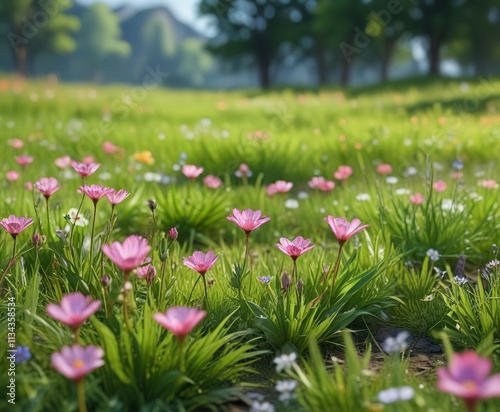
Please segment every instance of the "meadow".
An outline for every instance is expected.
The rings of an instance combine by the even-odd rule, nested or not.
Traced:
[[[63,85],[51,79],[26,83],[7,78],[0,80],[1,220],[0,250],[2,410],[41,411],[235,411],[500,411],[500,269],[499,170],[500,146],[500,80],[490,78],[393,82],[378,86],[348,89],[211,92],[162,89],[152,86]],[[428,357],[432,366],[421,372],[414,367],[415,358]]]

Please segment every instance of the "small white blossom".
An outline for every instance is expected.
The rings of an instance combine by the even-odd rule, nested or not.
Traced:
[[[468,280],[466,277],[456,276],[455,275],[454,279],[456,283],[460,286],[461,286],[469,281]]]
[[[426,254],[430,259],[432,261],[438,261],[440,257],[440,255],[438,251],[431,248],[427,250]]]
[[[276,391],[281,392],[279,393],[286,392],[293,392],[297,386],[297,381],[291,380],[281,380],[277,382],[275,387]]]
[[[378,395],[379,401],[385,404],[393,403],[399,401],[406,401],[412,399],[415,393],[413,388],[409,386],[402,386],[404,387],[391,388],[384,390],[380,391]]]
[[[411,193],[412,192],[408,189],[404,188],[399,188],[395,190],[395,193],[398,195],[410,195]]]
[[[67,217],[68,215],[68,221],[76,226],[84,227],[88,225],[88,221],[85,217],[84,219],[82,212],[78,213],[78,209],[74,208],[71,208],[66,215],[63,216]]]
[[[254,401],[251,406],[249,410],[249,412],[275,412],[275,408],[274,407],[271,403],[267,402],[262,402]]]
[[[409,346],[407,339],[411,336],[407,331],[399,332],[395,338],[391,337],[386,338],[382,345],[383,350],[388,353],[396,353],[405,351]]]
[[[398,178],[394,176],[390,176],[386,178],[386,183],[389,184],[397,184],[398,182]]]
[[[299,202],[295,199],[289,199],[285,201],[285,207],[289,209],[297,209],[299,206]]]
[[[369,201],[371,198],[369,194],[365,193],[361,193],[357,195],[356,198],[359,201]]]
[[[277,373],[279,373],[283,371],[289,371],[292,367],[292,366],[296,364],[297,357],[296,353],[293,352],[289,354],[284,354],[274,359],[274,361],[273,361],[276,365],[276,369]]]

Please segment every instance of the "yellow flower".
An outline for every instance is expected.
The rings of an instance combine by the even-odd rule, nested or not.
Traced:
[[[154,163],[154,159],[151,152],[149,151],[144,151],[140,152],[136,152],[133,157],[136,161],[149,165],[151,165]]]

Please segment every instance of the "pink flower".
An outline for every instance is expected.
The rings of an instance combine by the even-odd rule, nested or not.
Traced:
[[[153,265],[149,264],[148,265],[142,266],[138,268],[137,267],[136,273],[139,278],[144,279],[146,280],[148,285],[151,285],[152,282],[157,273],[156,269]]]
[[[339,166],[336,172],[334,172],[333,177],[338,180],[347,180],[353,173],[353,169],[349,166],[341,165],[343,166]]]
[[[95,204],[103,197],[110,193],[113,189],[107,188],[100,185],[91,185],[90,187],[85,184],[85,185],[80,187],[79,192],[88,196],[94,203]]]
[[[481,186],[485,188],[492,189],[496,189],[500,186],[498,184],[495,180],[489,179],[487,180],[482,180],[481,182]]]
[[[349,222],[343,218],[335,218],[331,215],[324,218],[337,238],[340,244],[342,244],[355,234],[369,226],[367,225],[361,225],[361,221],[356,218],[351,222]]]
[[[13,170],[6,172],[6,177],[8,181],[13,182],[14,182],[18,181],[20,176],[19,172]]]
[[[272,196],[277,193],[285,193],[291,190],[293,186],[293,183],[284,181],[283,180],[279,180],[274,183],[268,185],[266,191],[269,196]]]
[[[433,184],[433,187],[436,192],[443,192],[445,189],[446,191],[447,186],[446,182],[439,180]]]
[[[32,183],[28,181],[29,182],[25,182],[24,186],[26,190],[31,191],[33,190],[33,185]]]
[[[377,173],[382,174],[388,174],[392,173],[393,169],[391,165],[386,163],[382,163],[384,164],[379,164],[376,168]]]
[[[235,208],[232,216],[228,216],[227,219],[235,223],[248,234],[270,220],[270,217],[261,217],[261,211],[259,210],[255,211],[248,209],[241,211]]]
[[[166,310],[165,314],[161,313],[156,313],[153,319],[166,329],[170,331],[182,342],[191,331],[207,314],[205,311],[195,308],[191,308],[179,306],[180,307],[172,307]]]
[[[51,357],[51,363],[54,369],[55,369],[64,376],[69,379],[76,382],[82,379],[92,371],[104,365],[104,359],[103,361],[104,351],[100,348],[92,345],[85,347],[76,344],[72,346],[64,346],[60,352],[53,353]]]
[[[409,201],[415,205],[421,205],[419,204],[423,203],[424,199],[423,195],[420,193],[416,193],[409,196]]]
[[[132,235],[125,239],[122,243],[114,242],[110,245],[103,245],[102,247],[103,253],[121,269],[125,274],[127,276],[135,269],[140,266],[152,248],[147,244],[147,240],[139,236]]]
[[[315,247],[315,245],[310,245],[310,239],[305,239],[301,236],[297,236],[292,242],[288,239],[284,238],[280,238],[280,244],[275,245],[284,253],[290,256],[294,261],[301,255]]]
[[[53,194],[61,187],[59,184],[58,180],[55,178],[50,178],[42,177],[35,183],[35,187],[42,193],[47,200]]]
[[[195,179],[200,175],[203,173],[204,169],[203,167],[198,167],[194,165],[183,165],[182,168],[182,172],[185,176],[186,177],[190,179]]]
[[[79,292],[75,292],[67,295],[63,296],[60,306],[52,303],[47,305],[46,310],[47,314],[56,320],[68,326],[74,331],[78,329],[84,322],[98,310],[101,304],[100,300],[93,300],[91,296],[85,296]]]
[[[492,362],[487,358],[481,358],[473,351],[468,351],[460,354],[456,353],[451,356],[448,368],[441,367],[437,370],[438,378],[437,386],[440,391],[450,393],[463,399],[467,406],[469,411],[474,411],[476,403],[481,399],[496,397],[500,397],[500,374],[496,374],[492,376],[487,377],[492,368]]]
[[[109,202],[112,206],[115,206],[120,203],[126,198],[128,197],[130,193],[123,189],[122,189],[117,192],[116,193],[115,189],[110,189],[110,191],[105,195]]]
[[[174,227],[170,229],[168,233],[168,237],[174,241],[176,240],[178,236],[178,232],[176,228]]]
[[[9,140],[9,142],[8,142],[11,147],[15,149],[19,149],[25,146],[23,140],[19,139],[11,139],[13,140]]]
[[[184,265],[198,272],[202,276],[206,275],[205,274],[215,263],[218,260],[219,256],[214,256],[213,251],[209,251],[205,254],[200,251],[195,251],[192,256],[188,257],[184,257],[183,260]]]
[[[24,168],[33,162],[34,158],[30,156],[28,156],[22,155],[24,156],[19,156],[15,157],[15,159],[18,164],[19,165]]]
[[[54,162],[57,167],[61,169],[66,169],[70,167],[72,163],[72,162],[71,158],[68,156],[64,156],[55,159]]]
[[[118,147],[113,144],[112,142],[106,141],[102,143],[102,147],[103,151],[105,154],[114,154],[118,152]]]
[[[222,180],[217,177],[213,175],[208,175],[203,179],[204,185],[211,189],[216,189],[221,187],[222,185]]]
[[[7,218],[5,218],[0,221],[0,225],[14,238],[27,228],[27,227],[33,223],[33,218],[17,217],[15,215],[11,215]]]
[[[318,177],[312,177],[308,183],[308,186],[313,189],[318,189],[322,191],[327,192],[332,191],[335,187],[335,183],[332,181],[327,180],[323,177],[322,176]]]
[[[455,171],[451,174],[451,178],[455,180],[459,180],[463,178],[464,176],[465,175],[461,172],[459,171]]]
[[[248,165],[244,163],[241,163],[237,171],[235,172],[235,176],[240,178],[244,176],[249,177],[253,174],[252,173]]]
[[[88,165],[83,163],[79,163],[75,161],[71,161],[71,165],[78,174],[83,178],[87,177],[93,174],[100,166],[100,164],[93,164],[93,163]]]

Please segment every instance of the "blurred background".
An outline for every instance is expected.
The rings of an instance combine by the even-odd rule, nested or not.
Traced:
[[[51,77],[61,81],[111,83],[142,83],[148,68],[168,73],[163,82],[166,86],[173,87],[210,89],[285,86],[313,86],[329,84],[358,85],[416,76],[487,76],[500,73],[500,0],[100,0],[0,0],[0,72],[32,77]]]

